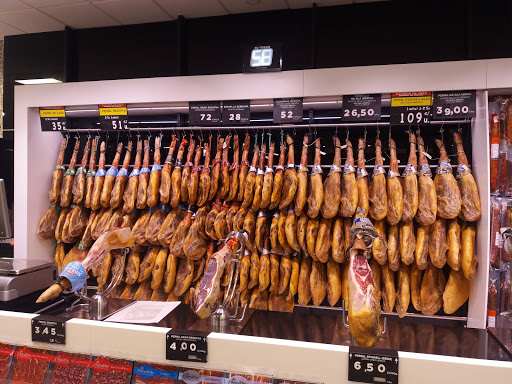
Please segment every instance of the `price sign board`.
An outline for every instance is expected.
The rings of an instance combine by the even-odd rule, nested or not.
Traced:
[[[348,122],[371,121],[381,121],[381,94],[361,94],[357,95],[343,95],[342,117],[342,121]]]
[[[222,122],[221,113],[221,101],[206,101],[202,102],[189,102],[189,126],[207,126],[218,125]]]
[[[433,119],[437,120],[462,119],[476,117],[476,90],[469,90],[467,91],[452,91],[434,92],[433,99]]]
[[[395,125],[427,124],[430,123],[431,117],[432,96],[430,92],[406,92],[404,93],[393,93],[391,98],[390,119],[390,124]]]
[[[128,116],[126,104],[105,104],[103,105],[99,105],[99,115],[100,129],[106,131],[120,131],[128,129]]]
[[[250,125],[250,100],[237,100],[235,101],[224,101],[222,107],[222,121],[223,125]]]
[[[64,106],[59,106],[57,107],[42,107],[39,109],[41,126],[42,131],[66,131],[67,129],[66,114]]]
[[[394,350],[349,346],[349,361],[348,380],[353,381],[367,383],[373,383],[398,384],[398,352]]]
[[[303,121],[303,98],[283,98],[279,99],[274,99],[273,112],[273,123],[298,123]]]
[[[32,341],[42,342],[56,344],[65,344],[66,335],[65,328],[66,319],[50,316],[41,315],[37,317],[32,319],[31,324]]]
[[[171,360],[201,362],[206,363],[208,350],[207,341],[208,332],[185,330],[177,330],[171,329],[166,335],[166,359]]]

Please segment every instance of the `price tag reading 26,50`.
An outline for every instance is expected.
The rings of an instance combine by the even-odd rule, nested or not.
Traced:
[[[342,121],[347,122],[370,121],[380,121],[381,117],[381,94],[362,94],[358,95],[343,95],[342,117]]]
[[[100,129],[106,131],[113,131],[128,130],[128,117],[126,104],[109,104],[107,105],[99,105],[99,115]]]

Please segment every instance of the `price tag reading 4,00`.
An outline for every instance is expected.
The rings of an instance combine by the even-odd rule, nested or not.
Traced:
[[[166,359],[168,360],[189,361],[207,363],[207,337],[209,333],[207,332],[184,330],[170,330],[166,335]]]
[[[126,104],[109,104],[107,105],[99,105],[99,115],[100,129],[106,131],[113,131],[128,130],[128,117]]]
[[[431,92],[407,92],[403,93],[393,93],[391,98],[390,119],[390,124],[395,125],[408,125],[429,124],[431,119],[431,111],[432,99]]]
[[[396,350],[358,347],[349,346],[349,361],[348,380],[351,381],[370,383],[398,384],[398,354]]]
[[[372,121],[380,121],[381,117],[381,94],[363,94],[359,95],[343,95],[342,120],[345,122]]]

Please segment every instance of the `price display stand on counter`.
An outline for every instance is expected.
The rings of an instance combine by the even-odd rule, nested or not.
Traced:
[[[207,338],[209,332],[196,331],[190,330],[170,330],[166,335],[166,359],[179,361],[200,362],[206,363],[208,351]]]
[[[282,98],[280,99],[274,99],[273,110],[273,122],[278,124],[287,123],[298,123],[303,121],[303,98]]]
[[[349,349],[349,359],[348,380],[363,383],[371,383],[398,384],[398,365],[399,361],[398,354],[396,350],[350,346]]]
[[[381,94],[360,94],[358,95],[344,95],[343,98],[342,117],[342,121],[347,122],[372,121],[381,121]]]
[[[32,341],[49,343],[54,344],[66,344],[66,333],[65,324],[67,320],[62,318],[51,316],[41,315],[32,319],[31,324]]]
[[[58,107],[40,107],[40,117],[41,127],[42,131],[67,131],[67,122],[65,108],[63,105]]]
[[[467,91],[454,91],[434,92],[433,97],[433,119],[437,120],[462,119],[476,117],[476,91],[472,90]]]
[[[394,125],[429,124],[431,120],[431,113],[432,99],[431,92],[407,92],[403,93],[392,93],[390,113],[390,124]]]
[[[128,129],[128,116],[126,104],[109,104],[107,105],[99,105],[99,115],[100,129],[104,131],[120,131]]]

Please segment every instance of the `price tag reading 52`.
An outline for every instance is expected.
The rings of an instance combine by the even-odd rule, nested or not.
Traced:
[[[169,360],[187,361],[202,362],[207,362],[207,339],[208,333],[199,331],[177,330],[170,330],[166,336],[166,359]]]

